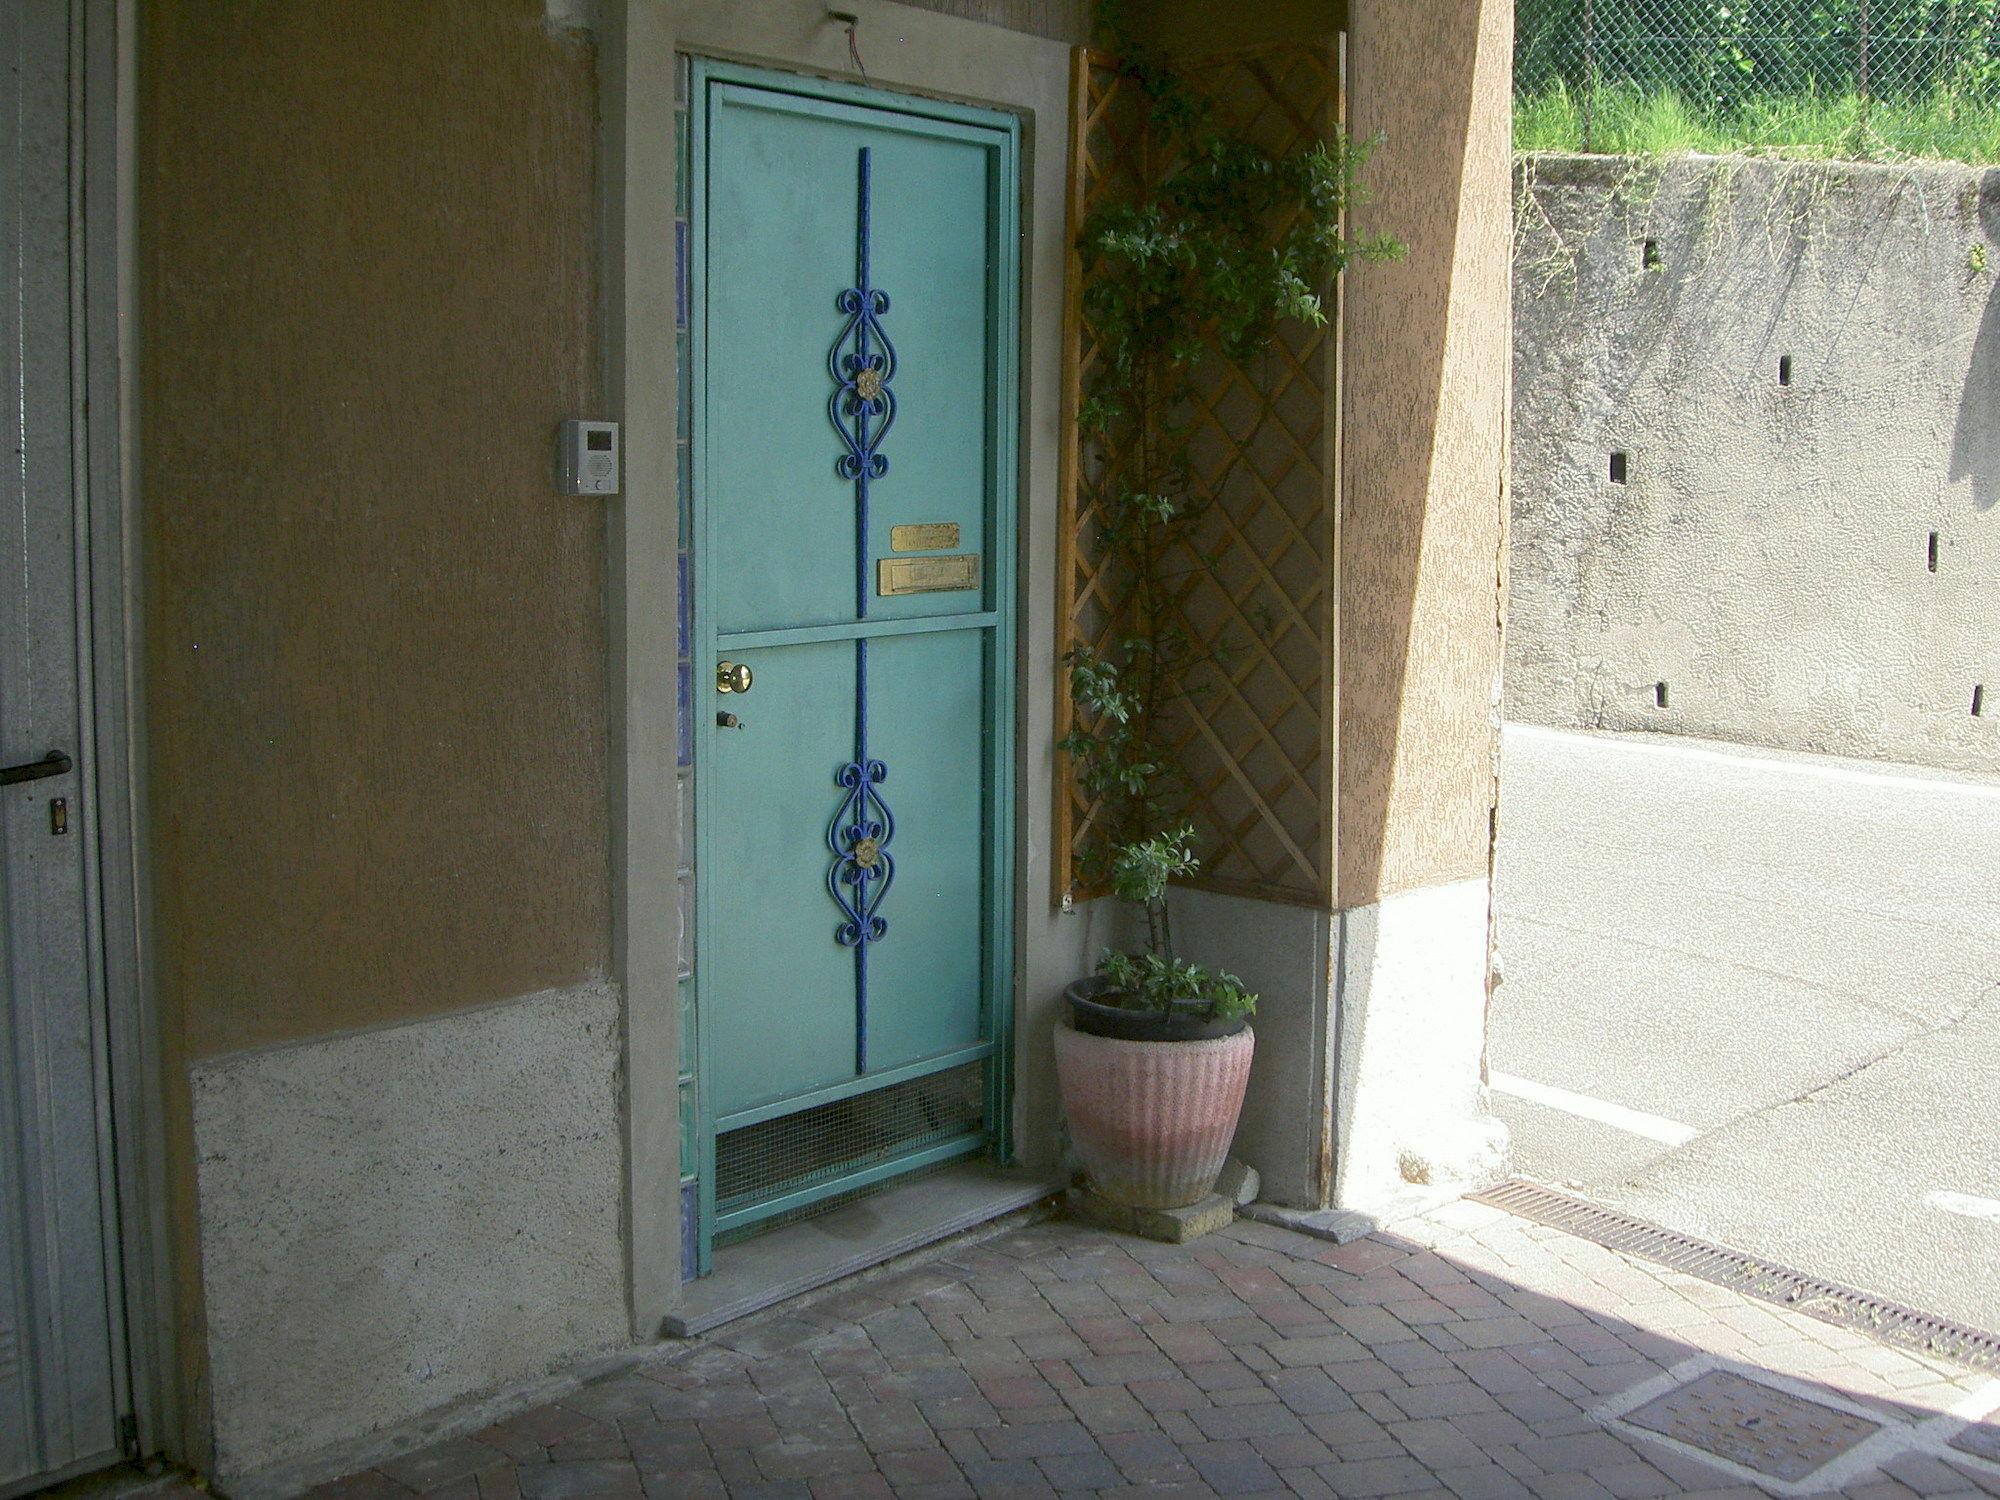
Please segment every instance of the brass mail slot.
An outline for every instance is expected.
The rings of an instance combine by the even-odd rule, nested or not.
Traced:
[[[878,594],[884,596],[931,592],[972,590],[978,586],[979,554],[967,553],[947,556],[878,559]]]
[[[926,523],[895,526],[891,528],[891,549],[897,553],[943,551],[958,548],[961,544],[961,529],[959,523]]]

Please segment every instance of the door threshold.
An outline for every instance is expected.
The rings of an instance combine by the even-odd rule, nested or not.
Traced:
[[[1064,1184],[1053,1178],[1002,1169],[985,1162],[968,1162],[942,1170],[714,1252],[712,1274],[684,1285],[679,1307],[665,1319],[665,1332],[676,1337],[693,1336],[1059,1194]]]
[[[22,1493],[32,1493],[36,1500],[204,1500],[203,1492],[195,1487],[187,1473],[155,1463],[153,1473],[135,1462],[97,1459],[83,1461],[85,1465],[97,1464],[63,1481],[59,1476],[44,1476]]]

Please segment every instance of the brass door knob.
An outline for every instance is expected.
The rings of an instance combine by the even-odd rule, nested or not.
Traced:
[[[726,694],[733,693],[748,693],[754,681],[752,670],[747,664],[740,664],[724,661],[719,663],[716,672],[716,683],[718,692]]]

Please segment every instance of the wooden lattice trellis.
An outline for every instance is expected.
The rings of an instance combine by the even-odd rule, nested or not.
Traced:
[[[1190,637],[1214,648],[1175,719],[1174,742],[1205,867],[1199,886],[1267,899],[1327,906],[1332,896],[1334,785],[1335,337],[1332,318],[1324,329],[1288,324],[1254,368],[1242,372],[1214,356],[1197,373],[1191,456],[1193,481],[1214,498],[1202,519],[1175,608]],[[1327,136],[1341,116],[1337,41],[1270,47],[1204,60],[1188,71],[1228,126],[1276,152]],[[1060,577],[1067,594],[1059,616],[1059,651],[1083,642],[1105,653],[1118,633],[1112,579],[1097,549],[1085,472],[1116,472],[1120,454],[1084,452],[1076,422],[1097,354],[1080,314],[1082,267],[1072,250],[1068,288]],[[1078,49],[1073,72],[1070,239],[1099,200],[1138,189],[1162,166],[1134,87],[1102,54]],[[1058,787],[1055,874],[1058,897],[1092,894],[1078,870],[1078,856],[1100,833],[1101,814],[1064,766]],[[1069,733],[1073,711],[1065,683],[1057,704],[1058,736]]]

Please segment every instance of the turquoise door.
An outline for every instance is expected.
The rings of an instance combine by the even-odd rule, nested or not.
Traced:
[[[1005,116],[717,65],[697,66],[693,121],[695,500],[698,1079],[703,1121],[703,1243],[995,1143],[1004,1089],[997,1071],[1010,987],[1013,452],[1016,133]]]

